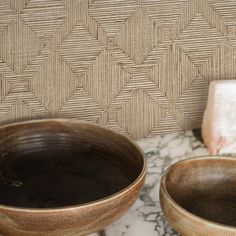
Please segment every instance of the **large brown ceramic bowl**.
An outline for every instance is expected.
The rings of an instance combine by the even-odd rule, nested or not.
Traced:
[[[166,218],[176,231],[183,236],[236,236],[236,157],[202,157],[182,161],[175,164],[168,169],[163,176],[161,182],[160,197],[162,210]]]
[[[142,151],[125,136],[105,128],[93,124],[71,120],[48,119],[18,123],[0,127],[0,234],[7,236],[36,236],[85,235],[99,230],[111,223],[127,211],[130,206],[134,203],[144,182],[146,170],[146,163]]]

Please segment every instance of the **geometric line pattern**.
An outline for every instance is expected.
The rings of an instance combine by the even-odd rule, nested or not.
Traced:
[[[209,84],[211,80],[228,79],[236,79],[236,1],[214,0],[116,0],[84,0],[78,1],[72,0],[0,0],[0,124],[19,120],[46,117],[59,117],[74,118],[98,123],[119,131],[135,139],[176,130],[184,130],[200,127],[204,110],[206,105]]]

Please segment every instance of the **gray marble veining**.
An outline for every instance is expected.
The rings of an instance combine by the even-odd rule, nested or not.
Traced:
[[[100,235],[103,236],[175,236],[177,235],[168,224],[164,218],[160,208],[159,197],[159,186],[161,175],[166,168],[177,161],[190,157],[209,155],[208,151],[204,146],[194,135],[192,131],[185,132],[178,132],[165,135],[161,135],[151,138],[142,139],[137,141],[144,151],[146,155],[148,163],[148,171],[145,185],[138,199],[131,209],[120,219],[102,231]],[[99,234],[93,234],[89,236],[96,236]]]

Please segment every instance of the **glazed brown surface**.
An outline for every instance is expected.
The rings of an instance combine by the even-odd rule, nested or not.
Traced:
[[[115,193],[128,186],[138,175],[142,167],[136,169],[130,162],[128,157],[125,158],[126,154],[111,152],[105,148],[97,146],[96,143],[89,145],[89,140],[81,142],[66,131],[51,134],[47,129],[48,135],[45,130],[41,130],[42,133],[37,132],[37,136],[30,134],[25,138],[21,138],[16,147],[14,144],[16,137],[11,139],[13,148],[9,143],[9,150],[5,151],[0,163],[0,171],[1,175],[0,184],[0,204],[22,207],[44,208],[45,207],[60,207],[79,204],[86,203],[106,197]],[[119,155],[123,155],[124,161],[129,168],[125,168],[125,164],[119,162]]]
[[[170,223],[180,234],[187,235],[212,235],[217,236],[232,235],[236,235],[236,158],[216,157],[207,157],[205,158],[197,158],[179,162],[168,169],[168,170],[162,178],[160,199],[163,211],[167,219]]]
[[[228,163],[225,161],[220,159],[216,161],[210,160],[193,161],[185,165],[178,165],[167,175],[166,182],[166,186],[167,190],[173,199],[181,206],[191,212],[203,218],[228,225],[236,226],[236,161],[232,163]]]
[[[0,128],[0,218],[0,233],[7,235],[50,235],[84,235],[102,228],[113,221],[126,211],[134,202],[143,183],[146,170],[146,165],[142,153],[130,140],[119,134],[104,128],[84,122],[61,120],[40,120],[42,121],[25,122]]]

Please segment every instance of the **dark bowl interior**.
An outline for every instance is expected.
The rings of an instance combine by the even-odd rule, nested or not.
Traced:
[[[118,134],[106,129],[86,123],[59,121],[40,121],[42,122],[24,123],[12,126],[6,127],[0,129],[0,204],[9,206],[33,208],[49,208],[69,206],[87,203],[107,197],[120,191],[130,185],[140,174],[144,165],[142,155],[136,147],[129,140]]]
[[[186,210],[200,217],[218,223],[230,226],[236,226],[236,159],[230,158],[220,158],[194,159],[178,163],[171,168],[166,177],[166,188],[169,194],[172,198],[175,201]]]

